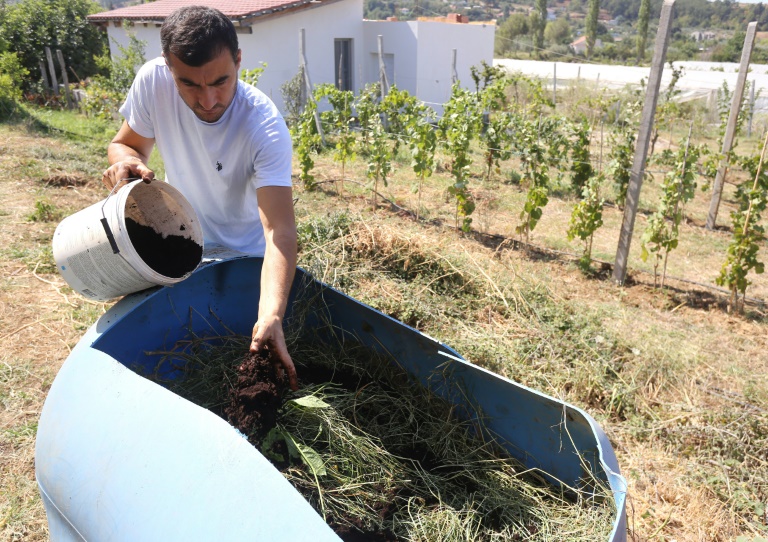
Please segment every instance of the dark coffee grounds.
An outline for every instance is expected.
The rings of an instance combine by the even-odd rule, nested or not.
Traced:
[[[134,248],[143,261],[153,270],[164,277],[175,278],[180,278],[194,270],[202,260],[203,247],[191,239],[178,235],[168,235],[164,237],[150,226],[145,226],[138,223],[134,219],[127,218],[125,222],[129,237]]]

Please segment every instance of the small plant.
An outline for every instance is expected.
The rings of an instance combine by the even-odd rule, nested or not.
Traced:
[[[466,232],[470,230],[472,220],[470,216],[474,210],[475,205],[468,188],[469,176],[469,167],[472,162],[470,155],[470,144],[480,127],[480,110],[476,95],[463,89],[460,85],[455,84],[452,89],[451,99],[445,104],[443,116],[438,123],[442,136],[444,146],[451,158],[451,172],[455,182],[448,188],[449,193],[456,199],[456,213],[455,218],[456,228]]]
[[[426,113],[426,107],[414,96],[410,94],[405,90],[399,90],[394,84],[380,103],[379,109],[386,120],[386,130],[391,135],[394,142],[392,150],[392,155],[397,156],[400,144],[404,142],[407,137],[410,126]]]
[[[627,112],[625,121],[621,123],[619,129],[610,135],[611,151],[609,157],[609,161],[606,171],[606,175],[613,180],[616,192],[616,202],[619,207],[623,207],[625,203],[634,157],[637,129],[638,116],[640,111],[640,103],[638,99],[627,104]]]
[[[511,155],[511,138],[509,133],[513,117],[506,109],[507,103],[506,91],[510,81],[496,68],[491,68],[483,61],[483,71],[479,72],[473,66],[472,75],[478,90],[479,101],[483,112],[483,123],[480,138],[484,148],[484,159],[486,168],[485,179],[489,181],[493,170],[500,174],[500,162],[509,159]]]
[[[602,213],[604,201],[600,196],[599,190],[604,178],[601,174],[592,177],[586,182],[582,190],[582,198],[573,209],[567,232],[567,237],[570,242],[577,237],[585,242],[584,252],[579,261],[579,266],[585,271],[589,271],[591,263],[592,243],[595,231],[603,225]]]
[[[350,126],[352,118],[352,107],[354,99],[354,92],[341,90],[330,84],[323,84],[315,89],[315,100],[326,98],[332,107],[330,111],[323,112],[322,117],[331,127],[336,135],[336,141],[334,159],[341,163],[342,168],[340,193],[343,193],[346,163],[355,159],[355,147],[356,137]]]
[[[662,186],[662,195],[659,209],[649,218],[647,227],[642,238],[641,259],[646,262],[650,254],[654,254],[654,283],[656,286],[659,265],[663,259],[663,269],[660,288],[664,287],[669,252],[678,247],[679,226],[683,219],[685,203],[693,199],[696,187],[696,166],[700,153],[700,148],[696,145],[690,146],[690,133],[685,147],[680,149],[677,155],[677,161],[670,172],[666,174]]]
[[[768,186],[768,178],[763,169],[764,156],[768,140],[767,136],[759,160],[752,158],[742,160],[742,167],[754,175],[754,180],[750,186],[741,185],[738,190],[739,209],[731,213],[733,224],[733,238],[727,250],[727,257],[716,280],[717,284],[730,289],[729,310],[737,309],[743,312],[743,299],[750,282],[747,277],[750,271],[760,274],[764,273],[764,263],[757,259],[760,246],[765,240],[764,228],[760,223],[762,212],[766,209]],[[739,306],[739,293],[743,298]]]
[[[295,149],[300,168],[299,178],[305,189],[310,191],[316,189],[316,183],[311,171],[314,166],[314,160],[312,156],[321,147],[321,138],[317,130],[314,116],[317,106],[313,98],[310,98],[305,105],[304,109],[299,116],[298,121],[292,130]]]
[[[530,233],[535,227],[543,213],[543,208],[548,204],[549,180],[548,167],[546,157],[546,149],[543,145],[539,135],[536,121],[528,119],[522,119],[517,125],[514,142],[523,168],[523,178],[528,182],[528,190],[523,210],[520,214],[521,224],[516,227],[516,233],[526,236],[524,241],[528,242]]]
[[[434,127],[426,118],[420,119],[411,126],[409,132],[409,137],[412,159],[412,166],[414,173],[419,177],[418,192],[418,201],[416,213],[416,219],[418,220],[420,216],[423,183],[425,179],[431,176],[435,167],[435,153],[437,145],[437,136]]]
[[[61,219],[63,213],[51,202],[44,200],[37,200],[35,203],[35,210],[28,216],[28,220],[36,222],[53,222]]]
[[[367,176],[374,182],[371,186],[372,192],[372,205],[375,210],[377,206],[378,184],[381,180],[386,187],[387,185],[387,176],[391,170],[391,153],[387,143],[387,137],[380,119],[374,116],[370,138],[370,142],[368,159]]]
[[[590,148],[591,132],[589,123],[586,117],[582,117],[580,121],[572,124],[571,128],[572,136],[574,140],[571,146],[571,187],[577,193],[582,193],[590,179],[593,177],[593,169],[591,163]]]
[[[366,86],[359,94],[355,103],[355,108],[360,129],[362,134],[360,144],[361,152],[367,152],[369,134],[374,118],[380,115],[379,99],[381,95],[380,87],[378,83],[373,83]]]
[[[490,180],[492,172],[496,172],[497,176],[501,174],[500,162],[510,159],[512,154],[511,145],[511,139],[509,133],[513,120],[513,116],[507,112],[502,112],[492,116],[489,123],[481,137],[483,143],[485,148],[484,156],[485,166],[485,177],[486,181]]]
[[[302,110],[306,97],[306,87],[304,77],[303,67],[300,67],[297,73],[289,80],[284,83],[280,88],[286,112],[285,118],[289,127],[293,126],[297,121]]]

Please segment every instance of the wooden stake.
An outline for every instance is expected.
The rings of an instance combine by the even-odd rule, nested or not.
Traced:
[[[639,132],[636,145],[633,166],[631,171],[624,214],[612,277],[618,284],[623,284],[626,277],[628,258],[643,179],[646,161],[652,130],[661,79],[671,27],[674,0],[664,0],[662,7],[660,21],[655,46],[653,59],[647,87]]]
[[[713,192],[706,224],[706,230],[713,230],[715,227],[725,179],[725,174],[728,167],[728,154],[731,149],[736,132],[738,117],[741,107],[746,79],[755,38],[757,22],[749,22],[743,48],[737,82],[733,95],[729,117],[723,141],[722,153],[724,158],[717,172],[713,188]]]

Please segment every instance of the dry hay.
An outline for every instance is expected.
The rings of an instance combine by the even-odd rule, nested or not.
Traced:
[[[606,539],[615,515],[613,500],[606,488],[598,501],[546,485],[541,478],[505,455],[494,441],[477,438],[478,421],[463,422],[455,416],[455,409],[407,379],[388,362],[350,339],[308,337],[299,323],[287,339],[300,376],[300,390],[286,395],[274,428],[264,439],[262,432],[244,431],[338,533],[364,532],[369,540],[547,540],[565,535],[568,541]],[[168,352],[160,364],[188,362],[185,379],[166,383],[176,393],[220,414],[225,392],[237,378],[236,367],[247,349],[248,338],[227,337],[210,343],[203,339],[182,342],[183,353]]]

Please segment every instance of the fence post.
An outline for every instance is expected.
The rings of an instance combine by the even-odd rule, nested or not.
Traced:
[[[383,100],[387,93],[388,92],[390,83],[389,82],[386,73],[386,67],[384,59],[383,35],[377,35],[378,48],[378,52],[379,74],[381,93],[381,99]]]
[[[452,55],[451,80],[452,86],[458,82],[457,63],[457,49],[452,49]]]
[[[553,72],[553,107],[556,107],[557,99],[557,78],[556,67],[557,63],[555,62],[554,61]]]
[[[42,80],[45,87],[53,91],[53,87],[50,82],[47,71],[45,67],[45,63],[41,60],[39,63],[40,71],[41,69]]]
[[[305,29],[301,28],[299,32],[300,66],[303,74],[304,84],[307,95],[307,100],[313,99],[313,88],[311,83],[305,51]],[[324,146],[325,140],[319,113],[315,107],[314,115],[316,126]]]
[[[755,39],[756,28],[757,22],[749,22],[743,48],[736,86],[733,94],[729,117],[723,141],[722,153],[724,157],[718,169],[713,187],[713,191],[706,226],[706,230],[713,230],[715,226],[727,169],[729,164],[727,156],[731,149],[737,126],[738,117],[742,102],[745,83],[751,55]]]
[[[625,208],[612,278],[619,284],[623,284],[626,276],[628,258],[634,226],[644,174],[645,165],[650,141],[661,79],[671,27],[674,0],[664,0],[662,7],[652,63],[641,120],[627,194]]]
[[[750,94],[748,126],[747,134],[750,136],[752,135],[752,126],[754,113],[755,101],[755,94],[756,80],[753,81],[750,87]]]
[[[52,85],[52,90],[55,95],[59,95],[58,86],[58,82],[54,65],[52,55],[50,48],[47,45],[45,48],[45,54],[47,59],[50,77]]]
[[[65,92],[66,101],[68,109],[72,109],[73,105],[70,91],[68,78],[65,61],[61,50],[57,48],[56,53],[57,57],[61,70]]]

